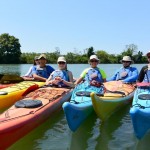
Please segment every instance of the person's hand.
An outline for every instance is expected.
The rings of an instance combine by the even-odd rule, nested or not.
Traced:
[[[60,81],[58,82],[62,81],[61,77],[55,77],[55,80]]]

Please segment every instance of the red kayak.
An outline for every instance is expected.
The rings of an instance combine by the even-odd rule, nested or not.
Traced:
[[[27,94],[23,100],[18,102],[0,115],[0,149],[6,149],[18,140],[24,136],[39,125],[41,124],[47,119],[56,111],[62,108],[62,104],[66,101],[70,99],[72,91],[72,89],[60,88],[56,88],[49,87],[45,88],[41,88],[34,91],[28,94]],[[28,101],[37,102],[41,102],[36,105],[37,106],[32,106],[30,107],[30,102]],[[28,107],[28,104],[30,108],[19,108],[20,107]],[[36,108],[31,108],[31,107],[35,107]]]

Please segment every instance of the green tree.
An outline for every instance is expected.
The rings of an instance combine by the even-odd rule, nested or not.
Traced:
[[[19,42],[19,39],[18,39],[13,36],[8,35],[10,34],[5,33],[3,34],[1,34],[0,37],[0,63],[7,63],[5,64],[11,63],[15,64],[16,63],[20,63],[20,58],[21,52],[20,48],[21,46]]]
[[[87,56],[88,58],[92,55],[94,54],[94,49],[95,48],[91,47],[87,49]]]
[[[98,57],[99,59],[100,57],[100,62],[103,63],[110,63],[111,62],[109,58],[109,54],[103,50],[100,50],[96,52],[96,54]]]
[[[132,58],[133,55],[135,55],[133,54],[137,52],[137,45],[131,44],[127,45],[126,44],[126,49],[121,53],[123,57],[124,56],[130,56]]]

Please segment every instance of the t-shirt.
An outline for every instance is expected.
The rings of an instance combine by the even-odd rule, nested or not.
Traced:
[[[49,78],[50,74],[54,71],[54,67],[53,69],[50,65],[47,65],[43,68],[39,67],[41,66],[36,66],[32,67],[32,74],[35,74],[45,78]]]
[[[146,70],[148,70],[148,65],[144,66],[143,66],[139,74],[138,81],[141,82],[144,80]]]
[[[85,77],[87,73],[90,68],[85,69],[81,74],[80,77],[85,78]],[[102,79],[106,79],[106,74],[102,69],[98,68],[101,74],[102,78]],[[94,68],[93,67],[93,69],[94,69]]]

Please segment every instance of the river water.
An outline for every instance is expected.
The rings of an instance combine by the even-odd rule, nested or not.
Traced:
[[[77,131],[73,133],[69,128],[66,121],[63,111],[57,112],[52,116],[44,123],[25,136],[10,147],[9,150],[37,150],[35,149],[42,150],[149,150],[150,144],[149,140],[150,138],[150,134],[148,134],[141,140],[136,139],[131,122],[129,114],[129,110],[131,106],[131,104],[122,108],[118,111],[113,114],[107,121],[102,124],[100,120],[94,112],[89,116],[87,120],[83,123]],[[0,65],[0,73],[11,73],[20,75],[24,75],[28,70],[31,65],[26,63],[26,65],[22,64],[23,65]],[[79,76],[83,69],[90,66],[87,64],[68,64],[68,69],[72,71],[75,78],[79,77]],[[115,71],[117,69],[122,65],[120,64],[100,64],[99,67],[103,69],[106,73],[109,78]],[[133,66],[137,67],[139,71],[144,64],[134,64]],[[57,64],[53,64],[52,67],[57,68]],[[9,136],[8,139],[9,141]]]

